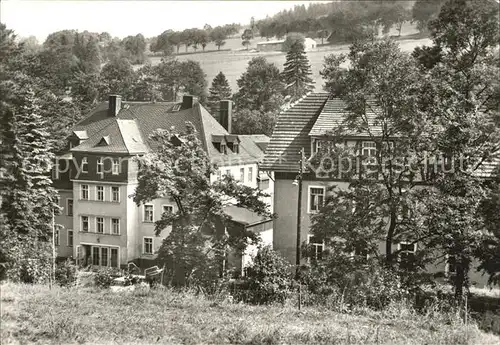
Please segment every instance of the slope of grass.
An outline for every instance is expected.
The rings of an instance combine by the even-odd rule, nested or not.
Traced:
[[[299,311],[291,306],[251,306],[207,299],[188,292],[182,293],[169,290],[139,291],[124,293],[84,289],[65,289],[56,287],[51,290],[46,286],[36,286],[5,284],[1,286],[1,334],[2,344],[32,343],[47,344],[149,344],[153,343],[174,344],[420,344],[498,344],[500,338],[482,333],[472,324],[466,329],[460,320],[453,316],[436,313],[425,315],[417,315],[404,308],[395,308],[386,312],[367,312],[357,315],[342,314],[322,309],[306,308]]]

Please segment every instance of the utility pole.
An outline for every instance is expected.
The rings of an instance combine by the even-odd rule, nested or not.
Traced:
[[[56,259],[55,238],[55,233],[56,229],[55,222],[55,212],[53,207],[52,209],[52,269],[50,283],[50,288],[52,288],[52,285],[55,281]]]
[[[303,147],[300,152],[301,157],[299,163],[299,172],[293,184],[298,186],[298,194],[297,211],[296,248],[296,277],[299,278],[299,270],[301,258],[301,212],[302,190],[303,167],[305,152]]]

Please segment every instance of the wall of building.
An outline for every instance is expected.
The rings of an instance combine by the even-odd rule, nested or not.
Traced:
[[[290,263],[295,264],[296,256],[297,205],[298,193],[298,187],[292,184],[293,180],[289,179],[277,179],[275,183],[275,210],[277,217],[274,222],[273,243],[274,249],[280,252]],[[317,181],[309,181],[305,180],[303,184],[301,207],[301,242],[307,241],[307,237],[311,223],[311,217],[312,213],[309,210],[309,189],[312,187],[324,187],[325,191],[329,186],[335,185],[341,189],[345,189],[349,186],[347,182]],[[480,287],[486,286],[488,277],[477,271],[478,262],[474,262],[469,275],[471,280],[471,284]],[[445,263],[435,265],[429,265],[426,269],[431,273],[445,272]],[[378,247],[379,253],[385,253],[385,242],[380,242]],[[394,252],[398,248],[397,244],[393,244],[392,248]]]
[[[56,245],[57,257],[69,257],[73,256],[74,239],[75,233],[73,230],[73,216],[69,215],[67,206],[68,204],[68,200],[73,200],[73,190],[63,189],[58,190],[59,198],[59,205],[62,209],[61,214],[55,216],[55,222],[57,227],[59,228],[58,245]],[[73,244],[68,242],[68,231],[73,231]]]
[[[80,181],[73,181],[74,212],[73,223],[75,248],[74,257],[76,257],[76,246],[81,245],[89,245],[102,246],[119,247],[119,259],[122,264],[126,263],[127,257],[127,211],[127,185],[124,183],[111,183],[107,181],[100,182]],[[111,218],[116,218],[120,219],[120,235],[111,234]],[[120,198],[119,202],[115,202],[111,201],[111,186],[119,187],[120,193]],[[104,217],[104,233],[96,233],[96,217]],[[104,186],[104,201],[96,201],[96,186],[100,185]],[[81,185],[89,185],[89,200],[83,200],[81,197]],[[82,231],[82,216],[89,216],[89,232]]]

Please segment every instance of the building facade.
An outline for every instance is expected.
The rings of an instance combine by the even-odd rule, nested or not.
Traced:
[[[155,235],[155,222],[161,218],[164,212],[176,212],[177,205],[167,198],[159,199],[137,206],[131,198],[137,186],[138,162],[135,157],[143,155],[155,149],[155,144],[148,137],[157,128],[169,129],[175,128],[182,132],[186,127],[186,122],[191,122],[196,129],[200,140],[210,159],[218,168],[210,178],[213,182],[225,175],[230,175],[245,185],[255,188],[261,186],[259,163],[263,156],[263,151],[256,152],[254,146],[258,146],[259,139],[242,141],[237,135],[230,134],[231,108],[230,101],[223,101],[218,109],[219,123],[193,96],[184,96],[183,103],[122,102],[120,96],[110,96],[108,102],[101,103],[84,119],[77,124],[68,140],[67,151],[58,156],[52,178],[59,193],[59,202],[64,211],[55,218],[59,228],[56,234],[57,253],[59,257],[73,257],[82,265],[110,267],[121,267],[133,262],[143,267],[152,266],[163,240],[170,233],[171,228],[164,229],[159,237]],[[267,185],[267,191],[273,191],[273,185]]]
[[[274,208],[277,217],[274,221],[273,230],[273,243],[274,249],[281,253],[290,263],[296,264],[297,254],[297,231],[300,227],[300,242],[312,245],[320,253],[324,248],[323,242],[316,240],[309,231],[311,224],[311,216],[319,211],[327,195],[328,189],[333,186],[341,190],[349,188],[350,182],[346,179],[322,176],[305,168],[301,174],[300,163],[308,160],[333,138],[334,131],[342,122],[345,111],[343,102],[338,99],[331,99],[327,93],[310,93],[280,114],[270,142],[267,147],[262,169],[273,172],[275,177]],[[367,136],[360,133],[354,133],[343,137],[348,147],[365,157],[369,157],[376,149],[375,143]],[[411,255],[419,250],[417,244],[410,245],[405,242],[392,244],[393,251],[403,249]],[[471,282],[479,286],[485,286],[488,278],[472,269],[470,274]],[[447,272],[450,268],[444,264],[439,266],[429,266],[428,271],[433,272]],[[379,253],[385,254],[385,242],[380,242],[378,249]],[[377,131],[375,124],[372,133]],[[370,120],[370,113],[366,116]],[[299,177],[301,181],[297,183]]]

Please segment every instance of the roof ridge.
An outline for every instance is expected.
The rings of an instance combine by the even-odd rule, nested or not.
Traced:
[[[203,106],[198,102],[193,107],[199,118],[200,122],[200,133],[203,140],[203,144],[205,147],[205,153],[206,151],[208,155],[209,153],[209,148],[207,140],[205,133],[205,125],[203,120],[203,116],[200,108]]]

